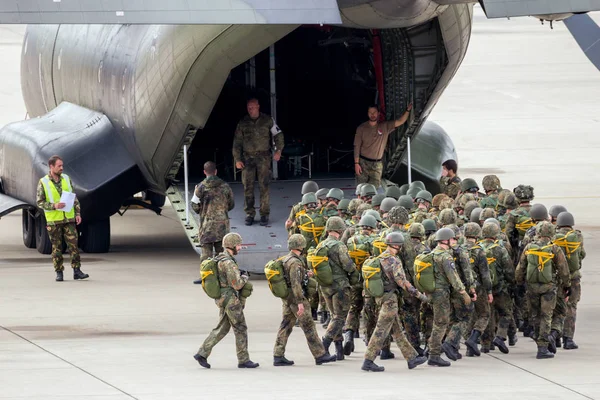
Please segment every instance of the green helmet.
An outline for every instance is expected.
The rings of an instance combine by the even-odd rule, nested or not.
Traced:
[[[237,233],[228,233],[223,237],[222,241],[222,245],[224,248],[235,249],[235,247],[242,244],[242,240],[241,236]]]
[[[502,203],[501,204],[504,208],[508,209],[513,210],[519,207],[518,199],[514,193],[510,192],[505,196]]]
[[[551,223],[547,221],[543,221],[538,224],[536,228],[536,232],[538,236],[545,237],[553,238],[555,235],[555,226]]]
[[[372,215],[366,214],[367,215],[363,215],[358,224],[358,226],[362,226],[367,227],[374,229],[378,228],[377,227],[377,222],[376,218]]]
[[[497,215],[494,209],[492,208],[486,208],[480,212],[479,221],[485,221],[488,219],[492,218],[496,218]]]
[[[332,231],[341,232],[345,231],[346,227],[346,226],[345,222],[339,217],[335,216],[334,217],[330,217],[327,221],[326,226],[326,231],[328,232]]]
[[[505,198],[506,198],[507,194],[511,193],[512,194],[514,195],[511,191],[507,189],[502,189],[498,194],[498,204],[501,206],[503,206]]]
[[[431,204],[433,199],[433,197],[431,193],[426,190],[423,190],[419,191],[416,197],[416,201],[417,200],[421,199],[426,201]]]
[[[353,215],[356,214],[357,210],[360,205],[364,203],[361,199],[353,199],[349,201],[349,202],[347,211]]]
[[[483,178],[482,183],[483,189],[487,192],[497,190],[501,188],[499,178],[495,175],[488,175]]]
[[[407,195],[409,195],[412,199],[416,199],[417,195],[424,189],[422,189],[418,187],[410,187],[408,191],[407,190]]]
[[[498,226],[499,229],[501,229],[501,225],[499,221],[495,218],[489,218],[484,221],[484,225],[486,223],[492,223]]]
[[[423,220],[422,224],[425,230],[430,232],[438,230],[437,229],[437,225],[435,221],[431,219],[427,219]]]
[[[288,249],[291,250],[302,250],[306,248],[307,242],[303,235],[299,234],[294,234],[289,237],[288,242]]]
[[[350,199],[343,199],[338,203],[337,210],[348,211],[349,203],[350,203]]]
[[[447,225],[456,224],[457,219],[457,215],[455,211],[451,209],[445,209],[441,211],[439,215],[439,219],[442,225]]]
[[[531,208],[529,212],[531,218],[535,221],[543,221],[548,219],[548,212],[546,207],[542,204],[534,204]]]
[[[450,198],[445,194],[443,193],[439,193],[435,195],[432,200],[432,206],[435,207],[439,209],[440,206],[442,201],[447,198]]]
[[[435,235],[435,240],[438,241],[448,240],[454,238],[455,238],[455,234],[453,230],[449,228],[443,228],[439,230],[438,230]]]
[[[366,183],[361,183],[356,186],[355,195],[359,196],[361,193],[361,189],[365,184]]]
[[[464,226],[464,236],[470,238],[478,238],[481,236],[482,230],[478,223],[470,222]]]
[[[464,213],[465,217],[470,218],[471,215],[473,210],[480,207],[476,201],[470,201],[466,203],[464,209]]]
[[[385,200],[385,195],[383,194],[377,194],[373,196],[371,200],[371,204],[373,207],[380,206],[384,198]]]
[[[467,203],[471,201],[476,201],[475,196],[471,193],[462,193],[456,202],[454,208],[459,208],[464,210],[466,206]]]
[[[372,209],[371,205],[367,203],[361,203],[357,208],[356,214],[355,215],[359,217],[363,217],[361,216],[364,215],[365,212]]]
[[[485,238],[489,238],[496,239],[497,237],[500,233],[500,227],[494,223],[490,221],[486,221],[483,226],[482,229],[482,237]]]
[[[461,181],[461,191],[463,192],[467,192],[473,189],[479,190],[479,187],[477,183],[474,179],[471,178],[467,178]]]
[[[512,190],[519,201],[529,201],[534,199],[534,189],[532,186],[526,185],[522,185],[522,184],[518,186]]]
[[[416,223],[411,224],[411,225],[408,231],[410,236],[412,237],[419,238],[423,238],[425,235],[425,227],[420,223],[414,222]]]
[[[331,189],[330,189],[326,196],[326,198],[332,198],[339,201],[343,199],[344,198],[344,194],[342,190],[338,188],[333,188]]]
[[[366,215],[371,215],[379,222],[383,221],[382,220],[380,213],[378,211],[371,209],[364,212],[363,216]]]
[[[398,205],[398,204],[397,200],[392,197],[387,197],[381,202],[380,209],[383,213],[388,212],[394,207]]]
[[[408,211],[412,210],[415,206],[415,205],[411,196],[409,195],[404,195],[400,197],[397,204],[403,207]]]
[[[329,189],[327,188],[321,188],[315,193],[316,197],[320,200],[325,200],[329,191]]]
[[[483,209],[479,207],[476,207],[478,208],[473,209],[470,215],[470,221],[476,223],[480,221],[480,216]]]
[[[557,217],[560,213],[565,212],[567,211],[566,207],[565,207],[561,205],[554,205],[550,208],[549,213],[553,218],[557,218]]]
[[[408,190],[410,187],[410,185],[408,184],[403,184],[400,188],[401,196],[404,195],[406,195]]]
[[[301,194],[303,195],[309,193],[314,193],[318,191],[319,187],[317,183],[313,181],[305,181],[302,187]]]
[[[377,191],[374,185],[370,184],[365,184],[361,189],[361,196],[375,196],[377,193]]]
[[[405,207],[399,206],[395,206],[389,211],[388,216],[388,221],[393,224],[406,225],[409,221],[409,216],[408,212]]]
[[[571,213],[564,211],[566,212],[561,212],[557,217],[557,221],[556,226],[561,227],[566,226],[571,227],[575,225],[574,217]]]
[[[385,239],[385,243],[388,245],[403,245],[404,243],[404,236],[402,233],[398,232],[392,232],[387,235]]]
[[[301,204],[304,205],[306,205],[312,203],[318,203],[317,196],[313,193],[308,193],[303,195]]]
[[[385,196],[394,198],[396,201],[402,194],[400,188],[397,186],[390,186],[386,189],[385,194]]]
[[[425,184],[421,181],[414,181],[410,184],[410,188],[416,187],[420,189],[421,190],[426,190]]]

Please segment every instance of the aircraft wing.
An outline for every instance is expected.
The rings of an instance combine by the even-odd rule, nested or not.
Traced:
[[[600,70],[600,28],[592,18],[588,15],[575,15],[563,21],[577,42],[591,62]]]
[[[480,0],[481,5],[485,13],[488,18],[499,18],[540,15],[578,13],[600,10],[600,0]]]
[[[336,0],[0,0],[0,24],[341,24],[341,17]]]

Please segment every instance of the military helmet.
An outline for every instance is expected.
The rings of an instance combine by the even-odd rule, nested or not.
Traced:
[[[343,199],[338,203],[337,210],[348,211],[349,203],[350,203],[350,199]]]
[[[519,201],[529,201],[534,199],[534,189],[532,186],[526,185],[521,185],[523,184],[516,186],[513,191],[515,195]]]
[[[551,223],[547,221],[543,221],[538,224],[536,228],[536,232],[538,236],[545,237],[553,238],[555,235],[555,226]]]
[[[410,187],[410,185],[408,184],[403,184],[400,188],[401,196],[404,195],[406,195],[408,190]]]
[[[475,196],[471,193],[462,193],[456,202],[454,208],[459,208],[464,210],[466,205],[469,201],[476,201],[476,200]]]
[[[506,189],[502,189],[498,194],[498,198],[497,198],[499,206],[503,206],[505,198],[506,198],[507,194],[512,193],[510,190]]]
[[[329,191],[329,189],[327,188],[321,188],[315,193],[316,197],[320,200],[325,200]]]
[[[486,208],[482,210],[479,217],[479,221],[485,221],[488,219],[492,218],[496,218],[497,214],[493,208]]]
[[[553,205],[550,209],[548,213],[554,218],[556,218],[560,213],[565,212],[567,211],[566,207],[565,207],[561,205]]]
[[[449,228],[442,228],[436,232],[435,236],[435,240],[438,241],[448,240],[454,238],[455,238],[455,234],[453,230]]]
[[[361,193],[361,189],[365,184],[366,183],[361,183],[356,186],[355,195],[359,196]]]
[[[305,181],[302,187],[301,194],[303,195],[309,193],[314,193],[318,191],[319,187],[317,183],[313,181]]]
[[[356,216],[361,217],[367,211],[372,209],[371,205],[367,203],[362,203],[357,207]]]
[[[518,199],[514,193],[510,192],[511,193],[507,193],[501,205],[505,208],[508,209],[513,210],[519,207]]]
[[[430,203],[431,204],[433,199],[432,194],[426,190],[422,190],[417,194],[416,199],[417,200],[421,199],[426,201]]]
[[[377,227],[377,222],[376,218],[372,215],[368,214],[364,214],[361,218],[358,224],[358,226],[362,226],[367,227],[374,229],[378,228]]]
[[[383,221],[379,212],[373,209],[371,209],[364,212],[363,216],[366,215],[371,215],[379,222]]]
[[[445,225],[456,224],[457,219],[457,215],[455,211],[451,209],[445,209],[441,211],[439,215],[439,219],[442,225]]]
[[[398,205],[398,204],[397,200],[392,197],[387,197],[381,202],[380,209],[381,211],[385,213],[385,212],[389,212],[392,208]]]
[[[483,189],[487,192],[497,190],[501,188],[499,178],[495,175],[488,175],[483,178],[482,183]]]
[[[228,233],[223,237],[222,241],[222,245],[224,248],[235,249],[235,247],[242,244],[242,240],[241,236],[237,233]]]
[[[403,207],[408,211],[412,210],[415,206],[412,197],[409,195],[404,195],[400,197],[397,204]]]
[[[407,190],[407,195],[411,197],[413,199],[415,199],[422,189],[418,187],[410,187],[408,191]]]
[[[352,214],[356,214],[357,210],[360,205],[364,203],[361,199],[356,198],[349,201],[349,202],[347,211]]]
[[[531,208],[529,212],[531,218],[536,221],[543,221],[548,219],[548,212],[546,207],[542,204],[534,204]]]
[[[370,184],[364,184],[361,189],[361,196],[375,196],[377,193],[377,191],[374,185]]]
[[[479,207],[473,209],[470,215],[470,221],[473,222],[478,223],[480,220],[480,216],[483,209]]]
[[[411,237],[419,238],[423,238],[425,235],[425,227],[420,223],[414,222],[416,223],[411,224],[408,231]]]
[[[316,197],[315,193],[307,193],[302,196],[302,200],[301,204],[304,205],[306,205],[312,203],[318,203],[317,197]]]
[[[397,224],[404,225],[408,223],[409,221],[409,216],[408,212],[405,207],[399,206],[394,206],[389,212],[387,217],[389,222],[393,224]]]
[[[427,219],[423,220],[422,224],[426,232],[427,231],[436,231],[437,229],[437,225],[435,221],[431,219]]]
[[[498,226],[499,229],[501,229],[501,225],[499,221],[495,218],[489,218],[484,221],[484,224],[490,222],[488,223],[492,223]]]
[[[385,200],[385,195],[383,194],[377,194],[373,196],[371,200],[371,204],[373,207],[380,206],[384,198]]]
[[[288,242],[288,249],[291,250],[302,250],[306,247],[307,243],[307,242],[303,235],[299,234],[294,234],[289,237]]]
[[[449,197],[446,197],[441,200],[439,207],[440,210],[447,209],[452,209],[454,204],[454,200],[453,199]]]
[[[339,201],[343,199],[344,198],[344,194],[342,190],[338,188],[333,188],[331,189],[330,189],[326,196],[326,198],[332,198]]]
[[[421,190],[426,190],[426,188],[425,184],[421,181],[414,181],[410,184],[410,188],[417,187]]]
[[[331,231],[342,232],[346,229],[346,225],[344,221],[339,217],[337,216],[333,216],[335,217],[331,217],[327,220],[326,227],[326,231],[330,232]]]
[[[478,205],[477,201],[471,200],[473,201],[468,201],[465,205],[464,210],[464,214],[466,218],[470,218],[471,215],[473,210],[479,207],[479,203]]]
[[[482,237],[485,238],[489,238],[496,239],[497,237],[500,233],[500,227],[494,223],[490,221],[486,221],[483,226],[482,229]]]
[[[481,236],[482,230],[478,223],[470,222],[464,226],[464,236],[470,238],[478,238]]]
[[[385,239],[385,243],[388,245],[403,245],[404,243],[404,236],[402,233],[398,232],[392,232],[387,235]]]
[[[473,189],[479,190],[479,187],[477,183],[474,179],[471,178],[467,178],[461,181],[461,191],[464,192],[471,191],[469,190]]]
[[[400,189],[398,186],[392,185],[394,186],[388,186],[385,192],[385,196],[394,198],[396,201],[402,194]]]
[[[557,217],[557,221],[556,225],[559,227],[566,226],[571,227],[575,225],[574,217],[571,213],[564,211],[566,212],[561,212]]]
[[[433,197],[432,202],[432,206],[438,208],[439,208],[440,204],[444,198],[450,198],[444,193],[439,193],[434,196]]]

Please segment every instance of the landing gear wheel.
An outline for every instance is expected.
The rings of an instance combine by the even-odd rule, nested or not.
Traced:
[[[44,212],[40,214],[35,220],[35,239],[37,251],[41,254],[51,254],[52,250],[52,245],[48,234]]]
[[[163,207],[165,203],[166,199],[166,196],[150,191],[146,191],[145,190],[143,199],[146,201],[150,201],[151,204],[156,207]]]
[[[103,219],[105,220],[96,221],[83,224],[80,229],[81,233],[79,240],[79,246],[85,253],[108,253],[110,246],[110,219]]]
[[[36,237],[35,226],[36,228],[35,218],[31,214],[29,210],[25,209],[22,212],[22,220],[23,242],[26,247],[31,249],[36,248]]]

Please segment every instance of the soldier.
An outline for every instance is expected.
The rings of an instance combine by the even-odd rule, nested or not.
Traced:
[[[567,212],[567,210],[564,206],[560,205],[553,205],[549,210],[549,214],[551,218],[551,222],[555,225],[556,225],[558,215],[563,212]]]
[[[418,354],[401,330],[398,314],[398,289],[403,289],[420,300],[426,302],[427,297],[414,288],[406,279],[402,265],[398,257],[400,249],[404,242],[404,236],[397,231],[386,236],[385,241],[387,249],[373,261],[381,268],[381,274],[384,290],[383,296],[376,298],[376,303],[379,309],[377,324],[368,344],[363,364],[361,369],[367,371],[380,372],[384,371],[384,367],[378,366],[373,362],[378,352],[383,346],[390,333],[407,361],[409,370],[427,361],[426,357]]]
[[[62,250],[64,241],[70,254],[74,277],[74,281],[85,279],[90,276],[82,272],[78,244],[78,234],[76,226],[81,223],[80,204],[76,196],[73,205],[68,211],[64,211],[67,205],[61,201],[63,193],[75,193],[70,177],[63,173],[64,165],[62,158],[56,155],[48,159],[49,174],[40,179],[37,188],[37,206],[44,211],[48,234],[52,245],[52,260],[56,275],[56,281],[61,283],[64,279],[63,274],[63,257]]]
[[[417,210],[412,214],[411,219],[414,223],[415,222],[421,223],[424,219],[426,219],[430,216],[429,211],[431,204],[433,199],[431,193],[425,190],[420,190],[415,199],[417,206]]]
[[[295,233],[298,233],[297,227],[295,226],[296,214],[304,208],[301,201],[293,206],[287,219],[285,225],[289,235],[290,236]],[[308,193],[316,193],[319,189],[318,184],[313,181],[306,181],[303,185],[301,190],[301,194],[304,195]]]
[[[417,195],[423,190],[425,190],[417,186],[411,186],[407,192],[407,196],[410,196],[413,201],[414,202],[415,202]]]
[[[377,193],[379,194],[374,195],[371,200],[371,205],[373,208],[375,210],[379,212],[381,203],[385,198],[385,195],[383,194]]]
[[[434,235],[438,228],[436,222],[431,219],[427,219],[422,222],[422,224],[425,230],[425,244],[428,248],[429,247],[427,243],[430,236]]]
[[[475,195],[471,193],[464,193],[459,196],[454,205],[454,209],[457,214],[457,218],[456,225],[461,228],[466,223],[470,222],[469,218],[465,215],[465,211],[466,205],[470,202],[477,202]],[[467,182],[471,179],[469,177],[462,182]]]
[[[369,106],[368,111],[369,121],[358,126],[354,140],[354,157],[355,171],[357,183],[369,183],[374,185],[377,190],[381,185],[381,177],[383,169],[382,158],[387,145],[388,136],[397,128],[406,122],[412,108],[412,103],[408,105],[406,112],[398,120],[392,121],[379,122],[379,111],[377,106]]]
[[[498,205],[498,198],[499,194],[498,191],[501,190],[501,186],[499,178],[495,175],[488,175],[483,178],[482,183],[486,196],[479,200],[479,204],[481,208],[492,208],[497,209]]]
[[[382,202],[380,206],[380,210],[383,221],[388,225],[389,225],[388,216],[389,211],[394,207],[398,205],[398,204],[397,200],[391,197],[386,197]]]
[[[573,341],[575,329],[577,306],[581,296],[581,264],[586,255],[583,243],[583,234],[578,230],[572,229],[575,224],[573,214],[566,212],[561,212],[557,217],[557,231],[554,239],[554,243],[562,248],[566,256],[570,274],[571,289],[570,294],[566,303],[566,317],[564,318],[563,343],[564,350],[577,349],[578,345]]]
[[[347,210],[350,215],[351,219],[352,220],[351,225],[355,225],[360,219],[361,218],[356,218],[356,215],[358,207],[364,203],[361,199],[357,198],[350,200],[349,204],[348,205],[348,210]]]
[[[398,203],[398,205],[401,206],[406,209],[409,214],[415,209],[415,204],[412,197],[409,195],[403,195],[399,198]]]
[[[476,208],[472,210],[469,218],[470,220],[470,222],[478,224],[481,228],[480,217],[483,210],[483,209],[479,207],[476,207]]]
[[[460,187],[461,179],[457,175],[457,168],[458,170],[457,162],[451,159],[445,161],[442,165],[442,176],[440,179],[440,184],[441,192],[453,199],[455,199],[460,191]]]
[[[353,236],[357,231],[357,227],[356,225],[360,220],[363,216],[365,212],[372,209],[370,204],[366,203],[362,203],[357,207],[357,211],[353,217],[353,219],[356,223],[353,225],[348,227],[344,232],[341,239],[342,243],[346,244],[349,238]]]
[[[376,190],[377,190],[375,186],[371,184],[364,184],[361,188],[361,199],[366,203],[370,205],[371,205],[373,196],[377,194]]]
[[[538,350],[536,359],[553,358],[556,351],[556,345],[554,336],[550,334],[552,316],[556,301],[558,284],[562,286],[563,293],[568,298],[571,293],[569,268],[564,254],[560,247],[551,242],[555,235],[555,227],[549,222],[542,222],[537,227],[537,235],[533,242],[529,243],[525,248],[521,256],[516,272],[516,278],[519,283],[527,282],[527,292],[532,320],[536,321],[535,331]]]
[[[212,256],[223,252],[222,243],[222,239],[230,231],[230,226],[228,212],[234,208],[234,200],[233,193],[229,185],[217,176],[217,170],[214,162],[209,161],[204,164],[204,173],[206,177],[195,189],[194,195],[191,201],[192,210],[198,214],[200,218],[200,223],[198,239],[201,246],[202,254],[200,260],[201,262]],[[202,284],[202,278],[194,281],[195,284]]]
[[[338,188],[333,188],[329,190],[326,196],[326,203],[322,210],[322,214],[327,218],[334,216],[338,216],[337,206],[344,196],[344,194],[342,190]]]
[[[479,187],[477,183],[474,179],[470,178],[467,178],[462,181],[461,182],[461,193],[462,195],[467,194],[472,194],[475,198],[475,200],[479,200],[479,199],[484,196],[479,192]]]
[[[244,314],[245,299],[238,294],[248,281],[248,275],[241,274],[234,256],[238,254],[241,249],[242,239],[238,233],[229,233],[223,237],[222,245],[225,250],[217,256],[218,272],[218,278],[221,289],[221,298],[214,300],[219,310],[219,322],[207,337],[197,353],[194,357],[202,367],[207,368],[211,367],[207,360],[213,349],[227,334],[232,327],[234,331],[238,362],[238,368],[256,368],[260,365],[251,361],[248,352],[248,344],[247,327]]]
[[[349,214],[348,208],[350,201],[350,199],[343,199],[339,201],[337,208],[338,216],[344,220],[347,224],[348,225],[350,225],[349,220],[350,222],[351,217],[350,212]]]
[[[397,186],[393,185],[386,188],[385,195],[386,198],[390,197],[395,199],[397,201],[402,194],[400,188]]]
[[[410,342],[420,355],[424,354],[423,350],[420,345],[420,341],[419,328],[421,323],[420,316],[421,303],[416,298],[405,296],[401,308],[402,319],[407,337]],[[408,229],[410,240],[415,256],[421,254],[432,251],[424,242],[426,233],[425,227],[421,223],[415,222]],[[409,266],[406,270],[410,281],[414,283],[414,267]]]
[[[277,336],[274,349],[274,366],[289,366],[295,363],[285,357],[286,344],[296,321],[304,332],[308,345],[317,365],[336,361],[336,356],[327,354],[317,333],[315,324],[309,313],[310,305],[304,293],[303,283],[307,278],[306,267],[302,258],[302,254],[306,246],[306,239],[301,234],[294,234],[288,240],[288,246],[290,253],[282,259],[285,280],[288,285],[289,293],[287,299],[282,299],[283,305],[282,313],[283,317]]]
[[[513,192],[509,192],[505,194],[504,198],[502,198],[502,192],[499,196],[499,200],[498,219],[501,225],[502,232],[506,233],[506,225],[509,216],[513,210],[517,209],[520,206],[516,197]]]
[[[519,207],[509,213],[507,218],[505,230],[509,240],[513,248],[520,249],[520,245],[527,230],[534,226],[529,214],[531,208],[530,201],[534,199],[533,187],[525,185],[519,185],[514,189],[514,193],[519,203]],[[516,254],[516,259],[520,258],[520,254]]]
[[[319,208],[323,207],[327,205],[327,193],[328,195],[330,189],[328,188],[321,188],[315,192],[315,194],[319,202],[318,206]]]
[[[242,181],[244,186],[245,206],[246,217],[245,224],[252,226],[256,212],[254,205],[254,186],[255,178],[258,178],[260,198],[260,225],[267,226],[270,212],[269,195],[269,188],[271,159],[270,152],[271,142],[275,142],[275,151],[272,158],[279,162],[284,145],[284,137],[282,132],[275,122],[273,118],[260,112],[260,106],[258,100],[254,98],[247,101],[247,109],[248,113],[238,124],[234,136],[232,152],[236,168],[242,170]]]
[[[457,214],[454,210],[450,209],[445,209],[440,212],[439,221],[442,225],[442,227],[451,229],[455,232],[459,232],[458,240],[462,235],[457,225],[458,218]]]
[[[311,247],[316,246],[319,242],[322,234],[324,230],[325,222],[324,216],[317,210],[317,197],[312,193],[308,193],[302,196],[302,204],[305,209],[296,214],[296,221],[295,223],[298,228],[307,241],[307,245],[306,250]]]

